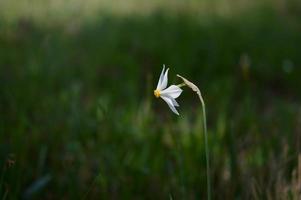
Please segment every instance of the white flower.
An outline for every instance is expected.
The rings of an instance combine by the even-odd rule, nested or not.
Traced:
[[[172,85],[167,88],[168,78],[168,73],[169,69],[168,68],[165,72],[165,67],[163,64],[163,69],[160,76],[157,86],[156,90],[154,90],[154,94],[157,98],[161,97],[168,105],[171,110],[176,114],[179,115],[179,114],[175,107],[178,107],[179,105],[175,99],[179,97],[183,90],[179,87],[175,85]]]

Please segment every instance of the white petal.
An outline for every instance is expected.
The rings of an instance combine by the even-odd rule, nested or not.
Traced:
[[[166,89],[162,91],[161,90],[161,95],[164,96],[171,97],[175,99],[175,98],[179,97],[183,90],[179,87],[175,85],[172,85],[170,86]]]
[[[172,103],[175,107],[179,107],[179,105],[177,101],[173,98],[171,96],[164,94],[166,95],[161,95],[161,97],[164,97],[169,99],[173,102]]]
[[[173,101],[172,102],[175,107],[179,107],[179,105],[177,101],[173,98],[171,98],[169,99]]]
[[[159,86],[159,90],[163,90],[167,87],[168,81],[168,75],[169,67],[165,72],[163,79],[160,85]]]
[[[162,82],[164,77],[165,65],[163,65],[163,68],[161,73],[159,79],[157,86],[156,90],[157,89],[158,90],[159,89],[160,90]]]
[[[171,98],[161,96],[162,99],[167,103],[169,107],[175,114],[179,115],[178,111],[176,110],[175,105],[174,105],[172,100],[171,99]]]

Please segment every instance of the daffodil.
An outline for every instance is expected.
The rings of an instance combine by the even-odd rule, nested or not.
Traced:
[[[168,75],[169,67],[165,72],[165,67],[163,64],[163,69],[160,76],[156,89],[154,90],[154,94],[157,98],[161,97],[168,105],[171,110],[176,114],[179,115],[178,111],[177,111],[176,107],[180,106],[179,105],[175,99],[179,97],[183,90],[178,86],[176,85],[171,85],[168,87],[167,88],[168,80]]]
[[[195,84],[183,77],[179,75],[177,75],[178,77],[182,79],[183,83],[179,85],[172,85],[167,88],[166,89],[168,82],[168,73],[169,69],[168,68],[165,72],[165,67],[163,64],[163,69],[160,76],[157,86],[157,87],[154,91],[154,95],[158,98],[160,97],[167,103],[170,108],[175,114],[179,115],[179,114],[175,107],[178,107],[179,105],[175,99],[179,97],[183,90],[179,87],[186,86],[192,89],[197,94],[202,105],[203,113],[203,124],[205,140],[206,163],[207,183],[207,199],[210,200],[211,198],[211,193],[210,172],[209,150],[208,141],[206,115],[205,103],[200,90]]]

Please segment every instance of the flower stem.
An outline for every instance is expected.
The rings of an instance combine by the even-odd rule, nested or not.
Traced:
[[[208,140],[207,131],[206,112],[205,103],[199,89],[196,85],[185,78],[179,75],[176,75],[183,80],[185,85],[189,87],[195,92],[196,92],[200,100],[202,105],[203,115],[203,124],[205,140],[205,144],[206,162],[207,182],[207,199],[210,200],[211,200],[211,191],[210,174],[210,170],[209,153]]]
[[[206,161],[207,183],[207,199],[210,200],[211,200],[211,191],[210,174],[210,169],[209,154],[208,139],[207,130],[206,109],[204,101],[200,93],[199,95],[198,95],[202,105],[203,113],[203,124],[205,140],[205,145]]]
[[[176,85],[181,88],[182,87],[187,85],[185,83],[181,83],[181,84]]]

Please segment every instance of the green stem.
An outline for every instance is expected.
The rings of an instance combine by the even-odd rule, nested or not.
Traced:
[[[206,109],[204,101],[200,93],[199,95],[198,95],[202,105],[203,113],[203,124],[205,140],[205,145],[206,161],[207,183],[207,199],[210,200],[211,200],[211,191],[210,174],[210,169],[209,154],[208,139],[207,130]]]
[[[186,85],[191,88],[194,92],[196,92],[201,102],[203,111],[203,124],[205,140],[205,148],[206,158],[207,184],[207,199],[210,200],[211,200],[211,188],[210,177],[210,173],[209,154],[208,139],[207,132],[207,128],[206,115],[206,111],[205,104],[200,91],[198,87],[193,83],[189,81],[185,78],[179,75],[176,75],[183,80],[185,85]],[[183,84],[180,84],[181,87]]]
[[[185,83],[181,83],[181,84],[176,85],[179,87],[187,86],[186,85]]]

